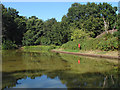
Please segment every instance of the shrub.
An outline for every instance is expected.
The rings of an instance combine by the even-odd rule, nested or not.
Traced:
[[[97,50],[95,49],[102,50],[106,50],[104,51],[113,50],[117,50],[118,48],[118,38],[113,36],[113,35],[109,33],[107,34],[106,34],[103,36],[99,38],[91,38],[81,39],[74,41],[70,41],[62,45],[61,48],[65,49],[74,50],[79,50],[78,45],[80,42],[81,46],[81,50]]]
[[[49,38],[43,37],[41,37],[41,44],[44,45],[50,45],[51,42]]]
[[[14,49],[18,48],[17,47],[17,46],[14,41],[13,43],[11,40],[3,40],[2,47],[3,50]]]
[[[115,32],[113,34],[114,37],[120,37],[120,35],[119,31]]]

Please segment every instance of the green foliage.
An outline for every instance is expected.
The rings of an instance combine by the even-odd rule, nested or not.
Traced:
[[[23,45],[28,45],[26,46],[33,45],[40,45],[40,38],[43,33],[43,25],[44,25],[43,21],[34,16],[33,16],[29,18],[26,23],[26,28],[27,30],[24,34],[22,42]]]
[[[105,41],[102,39],[98,40],[94,39],[91,39],[91,37],[94,38],[98,35],[102,33],[104,30],[104,25],[105,25],[104,21],[105,20],[109,25],[108,29],[113,29],[113,27],[119,29],[119,22],[120,20],[116,20],[118,19],[116,18],[120,16],[116,14],[116,12],[117,8],[107,3],[102,3],[97,4],[93,3],[88,3],[84,5],[77,3],[75,3],[71,5],[72,6],[68,9],[68,13],[62,17],[62,21],[60,22],[56,22],[58,21],[54,18],[49,19],[45,21],[42,20],[35,16],[30,16],[32,17],[27,18],[23,16],[19,16],[18,12],[16,9],[12,8],[5,8],[4,4],[3,6],[2,4],[2,8],[3,25],[2,30],[3,28],[2,34],[2,38],[5,40],[9,40],[12,42],[16,41],[15,42],[15,44],[20,45],[28,46],[35,45],[55,45],[60,46],[63,44],[68,42],[68,48],[69,47],[73,49],[77,49],[77,44],[80,43],[82,44],[82,49],[94,49],[98,48],[97,44],[98,46],[99,45],[99,48],[99,49],[104,50],[108,50],[109,48],[107,49],[103,49],[107,47],[103,45],[107,42],[108,43],[107,45],[110,43],[115,43],[116,41],[111,36],[110,39],[112,40],[108,41],[109,40]],[[76,46],[69,46],[69,43],[72,43],[71,39],[72,40],[74,40],[73,43],[73,44],[76,43]],[[114,46],[114,49],[118,48],[115,45],[117,44],[110,44],[111,45],[110,48],[110,50],[112,46]],[[119,36],[117,33],[115,33],[112,35],[116,37]],[[102,42],[104,43],[100,44],[97,43]],[[94,42],[95,44],[91,43]],[[104,19],[103,21],[103,16],[104,18]],[[90,39],[87,38],[89,37]],[[104,41],[99,41],[102,40]],[[112,42],[110,41],[113,40]]]
[[[107,51],[110,50],[117,50],[118,48],[118,38],[117,37],[113,37],[113,35],[109,33],[107,34],[104,36],[103,36],[101,41],[103,42],[98,42],[97,47],[98,49]]]
[[[17,47],[17,45],[15,44],[16,43],[9,40],[3,40],[2,47],[3,50],[14,49],[18,48]]]
[[[75,29],[72,34],[71,37],[71,39],[76,40],[80,39],[84,39],[90,36],[92,33],[88,32],[90,33],[86,33],[84,29],[80,29],[79,31],[79,29]]]
[[[75,27],[81,29],[81,28],[85,28],[87,32],[94,32],[94,36],[93,34],[92,37],[95,37],[104,31],[104,24],[103,17],[104,17],[106,22],[109,22],[109,28],[107,29],[111,30],[114,26],[114,25],[117,20],[117,16],[116,12],[117,10],[116,8],[118,7],[112,7],[110,4],[106,3],[101,3],[97,4],[93,3],[87,3],[86,5],[78,4],[80,3],[75,3],[73,4],[72,4],[68,11],[67,15],[62,18],[62,20],[68,22],[70,26]]]
[[[35,46],[24,46],[23,49],[27,51],[49,51],[53,49],[57,48],[59,48],[54,45],[46,46],[44,45],[40,46],[42,45],[39,45]]]
[[[62,45],[61,48],[65,49],[74,50],[79,50],[78,45],[80,42],[81,46],[81,50],[97,50],[95,49],[102,50],[106,50],[104,51],[113,50],[118,50],[118,38],[113,36],[112,34],[107,34],[105,35],[100,38],[91,38],[87,39],[89,38],[83,39],[79,39],[75,41],[70,41]]]
[[[26,18],[22,16],[19,16],[18,13],[19,13],[16,9],[10,8],[5,8],[3,4],[2,7],[2,38],[5,40],[9,39],[9,40],[13,42],[14,40],[16,44],[21,44],[21,39],[22,41],[23,34],[26,30]]]
[[[51,43],[49,38],[43,37],[41,37],[41,45],[50,45],[50,43]]]
[[[82,42],[84,40],[77,40],[75,41],[70,41],[62,45],[61,48],[66,49],[75,50],[79,50],[78,45],[78,44]]]
[[[22,40],[23,45],[27,45],[27,46],[35,44],[34,43],[34,39],[33,38],[34,32],[33,32],[30,30],[28,30],[25,34],[24,32],[23,42]]]
[[[117,50],[118,48],[118,41],[116,39],[118,38],[112,38],[108,39],[103,42],[99,42],[97,46],[98,48],[98,49],[107,51],[112,50]]]
[[[43,21],[39,19],[34,17],[30,17],[27,21],[26,26],[27,31],[28,32],[24,33],[23,41],[22,39],[23,45],[47,45],[55,44],[53,45],[62,45],[62,44],[67,42],[69,40],[70,36],[67,23],[63,22],[57,22],[56,19],[53,18],[48,20],[44,22]]]
[[[116,32],[114,32],[113,35],[115,37],[119,37],[120,36],[120,32],[118,31]]]

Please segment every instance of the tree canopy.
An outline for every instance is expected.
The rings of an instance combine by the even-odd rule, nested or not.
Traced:
[[[113,28],[117,28],[118,23],[117,19],[118,15],[116,14],[117,8],[118,7],[111,7],[113,6],[107,3],[100,3],[98,4],[94,3],[90,3],[88,2],[87,4],[83,4],[77,3],[72,4],[70,8],[68,10],[67,14],[63,16],[61,22],[56,22],[58,21],[54,18],[49,19],[45,21],[42,20],[35,16],[30,16],[32,17],[27,18],[23,16],[18,15],[18,13],[20,12],[13,8],[6,8],[3,4],[2,7],[2,12],[3,22],[2,20],[3,26],[2,35],[3,41],[9,40],[13,42],[18,45],[50,45],[52,44],[57,45],[61,45],[67,42],[72,40],[81,38],[85,36],[88,36],[94,38],[106,30],[112,30]]]

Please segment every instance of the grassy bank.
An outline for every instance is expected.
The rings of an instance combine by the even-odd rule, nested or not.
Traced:
[[[85,52],[84,50],[67,50],[65,49],[65,50],[64,49],[54,49],[54,50],[52,50],[53,52],[58,52],[58,53],[62,51],[62,52],[69,53],[69,52],[72,53],[74,55],[74,54],[80,55],[83,54],[83,55],[88,56],[88,55],[94,55],[95,56],[101,55],[99,57],[101,57],[101,56],[109,56],[113,58],[113,57],[118,57],[118,51],[100,51],[100,50],[91,50],[91,51],[86,50]],[[85,54],[86,54],[86,55]]]
[[[80,50],[94,50],[109,51],[113,51],[118,50],[118,37],[114,37],[113,35],[109,34],[107,35],[102,36],[104,37],[98,38],[93,38],[81,39],[73,41],[70,41],[66,43],[61,46],[62,49],[73,50],[79,50],[78,46],[79,42],[81,46]]]
[[[58,51],[63,51],[72,52],[76,52],[88,54],[104,55],[114,56],[118,56],[118,35],[116,33],[112,34],[108,33],[109,34],[106,34],[99,38],[92,38],[82,39],[66,42],[68,43],[63,44],[60,48],[61,49],[55,49]],[[80,42],[81,47],[79,50],[78,45]]]
[[[49,51],[50,51],[50,50],[59,48],[59,46],[52,45],[48,46],[42,45],[38,45],[36,46],[25,46],[21,47],[22,50],[27,51],[42,52]]]
[[[25,46],[21,48],[25,51],[39,51],[37,52],[41,51],[39,52],[44,51],[49,51],[53,49],[57,50],[55,51],[60,51],[75,52],[89,54],[103,55],[114,56],[118,56],[118,36],[116,34],[112,34],[108,33],[109,34],[106,34],[99,38],[93,38],[81,39],[73,41],[70,41],[66,43],[61,46],[50,45],[48,46],[41,45],[33,46]],[[79,42],[81,44],[81,48],[79,50],[78,46]]]
[[[32,52],[47,52],[52,50],[61,51],[74,52],[82,53],[89,54],[103,55],[116,56],[118,56],[118,51],[117,50],[115,51],[108,51],[94,50],[75,50],[67,49],[63,49],[59,46],[52,46],[54,45],[48,46],[44,46],[38,45],[36,46],[25,46],[21,48],[22,50]]]

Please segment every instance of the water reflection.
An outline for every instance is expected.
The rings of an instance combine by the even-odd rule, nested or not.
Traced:
[[[73,55],[62,54],[50,53],[49,52],[43,53],[30,52],[16,51],[3,51],[3,86],[2,84],[3,88],[13,88],[24,87],[35,88],[40,87],[38,88],[43,88],[47,87],[52,88],[56,87],[57,88],[63,88],[61,87],[68,88],[90,88],[88,87],[96,88],[114,87],[118,87],[118,80],[117,72],[115,66],[118,64],[114,62],[110,62],[105,59],[91,58],[82,57]],[[80,58],[80,64],[76,63]]]
[[[46,76],[48,75],[43,75],[40,77],[31,78],[27,77],[26,79],[22,79],[17,81],[18,84],[14,87],[12,88],[66,88],[66,85],[61,83],[60,79],[57,77],[56,77],[53,79],[52,79],[48,77]],[[36,84],[33,84],[34,83]]]

